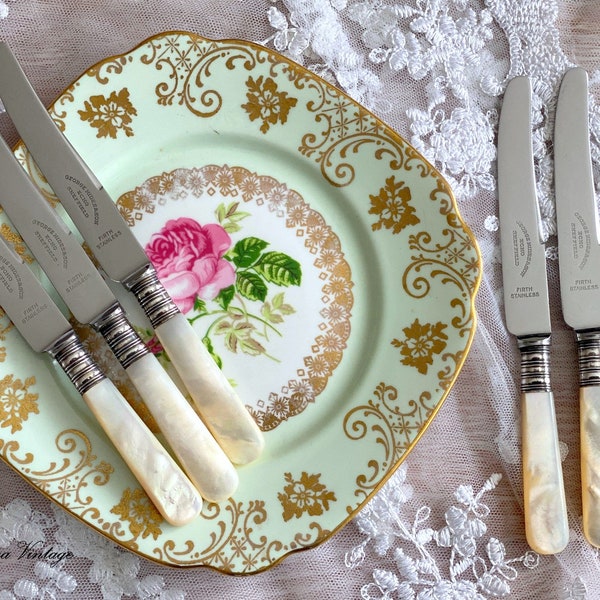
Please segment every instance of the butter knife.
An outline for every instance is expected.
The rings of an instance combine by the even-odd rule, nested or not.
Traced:
[[[498,134],[498,187],[504,297],[507,329],[516,336],[521,356],[521,422],[525,521],[527,542],[539,554],[554,554],[564,549],[568,542],[568,522],[553,395],[550,383],[550,354],[551,330],[544,244],[541,240],[539,210],[535,187],[531,130],[531,85],[528,77],[517,77],[509,82],[504,95]]]
[[[176,369],[207,426],[233,462],[245,465],[259,457],[265,445],[262,433],[224,375],[211,356],[185,316],[181,313],[164,288],[143,249],[121,216],[114,202],[50,117],[7,45],[0,41],[0,96],[5,108],[33,158],[108,277],[123,284],[134,295],[152,324],[156,334]]]
[[[197,518],[202,507],[202,499],[196,489],[172,458],[86,351],[68,322],[33,273],[0,237],[0,304],[15,326],[35,352],[46,352],[54,358],[72,382],[126,463],[164,518],[173,525],[184,525]]]
[[[584,535],[592,545],[600,547],[600,253],[598,211],[595,198],[590,150],[588,118],[588,78],[585,69],[575,68],[567,71],[561,83],[556,112],[554,141],[555,163],[555,187],[562,309],[565,321],[575,331],[578,349],[579,377],[582,502]]]
[[[180,461],[184,469],[205,499],[218,502],[230,497],[238,486],[237,472],[196,412],[129,323],[120,304],[76,238],[35,186],[4,141],[0,138],[0,204],[75,318],[82,323],[89,323],[104,337],[157,422],[165,438]]]

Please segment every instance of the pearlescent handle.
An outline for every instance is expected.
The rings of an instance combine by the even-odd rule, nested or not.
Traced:
[[[600,548],[600,387],[596,386],[580,387],[580,425],[581,459],[582,499],[584,534],[589,543]]]
[[[241,465],[252,462],[259,457],[264,447],[264,436],[214,360],[183,314],[179,313],[155,328],[155,332],[178,372],[204,422],[232,462]]]
[[[130,365],[126,370],[131,380],[158,424],[163,435],[180,462],[184,470],[205,499],[214,502],[219,502],[232,496],[237,488],[239,481],[237,471],[198,415],[160,364],[153,354],[148,354]]]
[[[198,516],[202,508],[202,498],[192,483],[123,397],[110,380],[104,379],[83,394],[83,398],[110,439],[154,504],[166,521],[173,525],[180,526],[191,522]]]
[[[569,534],[565,495],[558,439],[553,394],[549,392],[527,392],[522,394],[522,441],[525,523],[527,540],[532,549],[541,554],[554,554],[562,551],[568,543]]]

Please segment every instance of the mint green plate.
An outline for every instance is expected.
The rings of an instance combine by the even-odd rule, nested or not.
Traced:
[[[53,117],[114,198],[133,231],[159,266],[168,287],[265,432],[266,450],[259,462],[239,469],[240,485],[234,497],[220,504],[207,504],[197,521],[180,529],[164,523],[74,390],[46,356],[33,355],[4,316],[1,332],[0,448],[3,459],[50,498],[101,533],[142,556],[173,567],[208,566],[227,573],[254,573],[272,566],[289,553],[320,544],[356,514],[409,453],[442,404],[467,355],[475,329],[474,299],[482,270],[475,239],[460,218],[449,185],[413,148],[361,106],[305,69],[262,47],[241,41],[211,41],[185,32],[170,32],[153,37],[126,54],[107,59],[85,73],[62,94],[50,109]],[[78,328],[87,345],[159,437],[160,432],[102,343],[89,329]],[[171,374],[171,365],[130,298],[114,286],[139,329]],[[23,146],[14,151],[53,204],[57,203]],[[6,221],[0,231],[28,256]]]

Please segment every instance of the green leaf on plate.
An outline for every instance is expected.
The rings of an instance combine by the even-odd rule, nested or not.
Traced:
[[[261,256],[253,268],[262,275],[267,281],[283,286],[300,285],[302,276],[300,263],[293,259],[289,256],[280,252],[273,251],[265,253]]]
[[[233,202],[226,206],[223,202],[219,205],[215,211],[215,215],[218,221],[228,233],[235,233],[241,230],[241,227],[238,222],[245,218],[250,216],[249,212],[238,211],[239,202]]]
[[[284,302],[284,292],[280,292],[273,297],[271,302],[265,301],[261,310],[261,314],[265,320],[272,324],[282,324],[285,316],[295,313],[295,309],[289,304]]]
[[[267,295],[267,285],[261,276],[255,273],[248,271],[238,271],[236,275],[236,286],[239,293],[244,297],[250,300],[257,300],[264,301]]]
[[[224,310],[227,310],[231,302],[235,295],[235,285],[231,285],[222,289],[216,297],[215,300]]]
[[[287,315],[294,314],[295,310],[291,305],[284,302],[284,292],[280,292],[274,296],[272,301],[274,309],[280,311],[282,314]]]
[[[247,237],[237,242],[231,254],[231,259],[236,266],[240,268],[246,268],[252,266],[258,259],[261,252],[269,245],[265,241],[255,237]]]
[[[237,353],[239,349],[243,353],[255,356],[265,353],[265,349],[252,335],[255,331],[255,327],[253,324],[239,316],[235,316],[230,320],[221,321],[216,328],[216,334],[225,336],[225,345],[230,352]]]
[[[222,368],[222,360],[220,356],[214,351],[214,347],[211,340],[208,336],[205,336],[201,339],[204,345],[213,359],[214,359],[219,368]]]
[[[200,298],[197,295],[194,301],[194,311],[200,314],[205,314],[208,312],[207,310],[205,301]]]

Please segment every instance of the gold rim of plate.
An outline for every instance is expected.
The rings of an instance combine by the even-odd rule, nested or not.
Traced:
[[[228,574],[252,574],[273,566],[288,554],[320,545],[354,517],[404,460],[439,410],[466,359],[477,326],[474,303],[481,276],[481,259],[474,236],[462,220],[447,182],[416,150],[365,108],[303,67],[260,45],[238,40],[210,40],[188,32],[174,31],[153,36],[129,52],[102,60],[83,74],[49,107],[52,116],[113,197],[141,243],[156,254],[168,279],[180,265],[157,241],[173,240],[178,227],[192,227],[213,244],[215,270],[178,300],[265,433],[267,450],[255,464],[239,468],[240,486],[234,497],[220,504],[206,504],[198,521],[177,529],[162,520],[72,388],[46,357],[32,354],[5,316],[1,322],[0,452],[3,460],[45,495],[98,532],[143,557],[171,567],[209,567]],[[160,433],[102,343],[91,331],[77,327],[86,344],[148,424]],[[22,144],[14,152],[57,211],[62,209]],[[127,296],[115,290],[149,344],[155,340]],[[9,222],[2,216],[1,233],[35,266]],[[165,368],[172,372],[167,355],[156,352]]]

